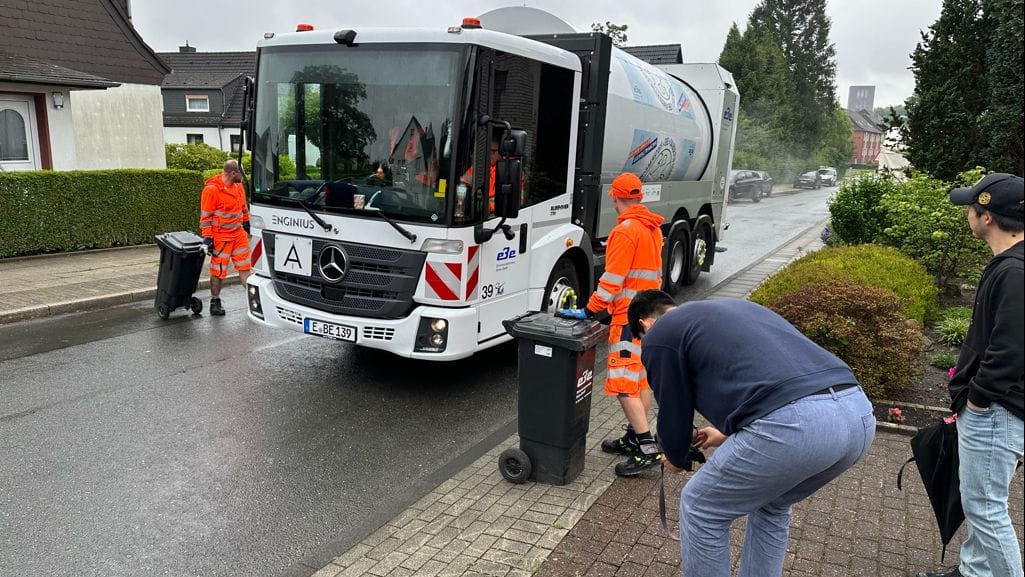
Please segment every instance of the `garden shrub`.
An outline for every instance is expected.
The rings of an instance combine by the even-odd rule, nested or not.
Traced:
[[[855,245],[874,242],[886,225],[885,216],[880,207],[880,202],[884,195],[898,190],[896,180],[886,176],[862,176],[844,181],[828,204],[831,217],[831,225],[834,244],[842,243]]]
[[[952,288],[957,285],[956,279],[968,279],[990,259],[992,254],[984,242],[972,236],[965,214],[965,207],[952,204],[949,200],[949,190],[955,186],[970,186],[982,177],[984,171],[980,168],[959,175],[957,183],[952,184],[937,180],[923,174],[917,174],[894,190],[885,193],[880,201],[880,207],[885,214],[886,225],[879,235],[877,242],[895,247],[923,264],[928,272],[935,276],[937,284],[943,288]]]
[[[970,325],[972,316],[972,309],[965,307],[952,307],[944,311],[935,327],[940,341],[951,346],[960,346],[964,341]]]
[[[900,300],[892,292],[853,283],[832,281],[823,283],[808,284],[771,302],[768,306],[785,318],[813,341],[835,354],[849,365],[870,398],[892,398],[919,376],[918,359],[922,351],[923,340],[920,328],[907,320]]]
[[[939,352],[930,359],[930,364],[935,367],[943,369],[948,369],[956,365],[957,361],[957,357],[955,354],[948,352]]]
[[[5,215],[0,221],[0,258],[22,255],[152,243],[156,234],[169,231],[198,229],[199,198],[203,183],[200,172],[180,170],[119,169],[94,171],[40,171],[0,173],[0,214]]]
[[[224,163],[229,157],[228,153],[204,143],[194,144],[165,144],[165,156],[167,168],[200,171],[215,169],[222,169]]]
[[[795,261],[768,279],[750,295],[750,300],[766,305],[807,285],[833,281],[854,283],[890,291],[896,294],[902,306],[906,318],[911,318],[922,324],[933,317],[938,304],[937,291],[930,276],[921,265],[893,248],[873,245],[830,247],[811,253]]]

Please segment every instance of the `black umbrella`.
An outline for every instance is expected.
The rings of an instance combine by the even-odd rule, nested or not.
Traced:
[[[938,524],[943,545],[941,563],[948,544],[965,519],[960,497],[958,468],[959,462],[956,423],[943,421],[935,425],[920,429],[912,439],[911,444],[913,457],[907,461],[898,474],[897,483],[898,489],[902,489],[902,477],[905,465],[914,461],[919,471]]]

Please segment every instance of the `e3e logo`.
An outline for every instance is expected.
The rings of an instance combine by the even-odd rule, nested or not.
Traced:
[[[500,262],[515,259],[517,255],[517,251],[510,247],[506,247],[498,252],[497,255],[496,261]]]
[[[732,109],[729,107],[727,107],[724,112],[723,115],[723,119],[728,121],[732,121],[734,115]]]

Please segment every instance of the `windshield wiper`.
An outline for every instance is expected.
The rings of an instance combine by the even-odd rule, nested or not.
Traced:
[[[375,208],[371,208],[369,209],[365,209],[366,212],[376,213],[395,229],[412,243],[416,243],[417,236],[400,225],[379,209]]]
[[[325,232],[330,232],[333,230],[333,226],[325,221],[318,215],[303,201],[297,198],[278,197],[279,199],[296,203],[306,212],[310,215],[313,220],[324,229]]]

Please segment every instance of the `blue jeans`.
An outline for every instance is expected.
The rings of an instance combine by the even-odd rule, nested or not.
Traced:
[[[1025,423],[1010,413],[1003,407],[995,403],[982,412],[965,406],[957,418],[960,487],[967,528],[966,538],[960,548],[960,571],[967,577],[1021,577],[1023,573],[1021,554],[1008,509],[1009,486],[1018,460],[1023,458],[1023,436],[1025,432]]]
[[[792,505],[804,499],[857,463],[868,451],[875,435],[875,420],[870,403],[859,386],[833,393],[811,395],[790,403],[753,422],[727,439],[682,489],[680,505],[681,555],[685,577],[728,577],[730,573],[729,527],[736,518],[747,515],[747,525],[738,577],[765,577],[781,575],[787,546]]]

